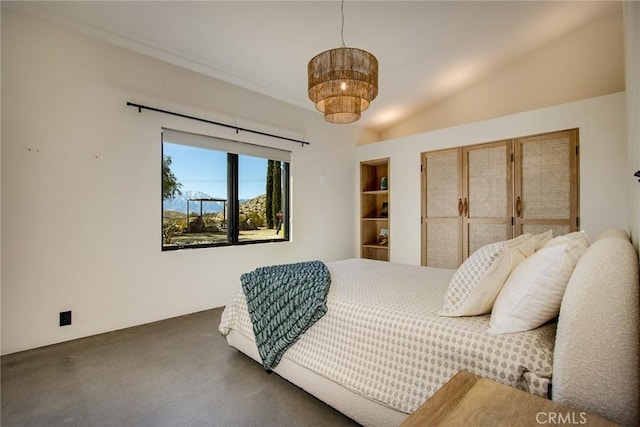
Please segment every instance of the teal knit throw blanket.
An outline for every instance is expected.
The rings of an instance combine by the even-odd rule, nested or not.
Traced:
[[[259,353],[262,359],[264,368],[269,371],[276,366],[287,349],[310,327],[327,312],[326,299],[330,283],[330,275],[327,266],[318,260],[298,263],[262,267],[241,276],[241,284],[246,297],[249,314],[251,319]]]

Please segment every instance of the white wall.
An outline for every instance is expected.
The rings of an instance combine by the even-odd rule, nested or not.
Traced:
[[[509,138],[579,127],[580,157],[580,207],[581,227],[594,239],[607,228],[618,227],[628,230],[628,218],[627,197],[628,191],[625,92],[562,105],[420,134],[358,147],[357,152],[358,161],[390,156],[390,239],[391,261],[419,265],[421,252],[420,238],[421,234],[420,221],[421,212],[420,195],[420,153],[433,150],[493,141]],[[357,163],[354,167],[354,175],[358,167]],[[356,244],[360,239],[356,235]]]
[[[2,236],[1,238],[2,231],[0,226],[0,291],[2,287],[2,273],[1,275],[2,267]],[[2,143],[2,136],[0,131],[0,179],[2,175],[1,169],[2,160],[1,162]],[[2,307],[1,300],[2,302],[1,291],[0,294],[0,337],[1,339],[2,318],[1,314],[2,312],[1,305]],[[0,186],[0,224],[3,222],[1,218],[2,214],[2,208],[1,185]],[[0,104],[0,126],[2,122],[2,114],[1,101]],[[0,6],[0,21],[2,17],[2,9]],[[1,31],[0,32],[0,47],[2,43]],[[0,98],[1,100],[2,93],[1,84],[0,87]],[[0,83],[2,74],[0,69]],[[0,183],[1,184],[1,178]]]
[[[637,251],[640,240],[640,184],[637,179],[633,178],[633,174],[640,169],[640,2],[626,1],[624,5],[625,28],[626,78],[627,108],[628,143],[628,157],[629,161],[627,178],[630,182],[629,201],[630,228],[633,241]]]
[[[360,137],[358,127],[327,125],[320,114],[292,106],[132,52],[3,9],[2,18],[2,176],[1,247],[2,354],[9,353],[224,305],[239,285],[239,274],[261,265],[311,259],[328,261],[350,257],[354,252],[352,223],[355,216],[352,187],[355,143]],[[292,176],[293,242],[161,252],[161,152],[160,131],[163,127],[252,141],[293,150]],[[127,100],[310,141],[307,147],[268,138],[260,138],[207,124],[127,107]],[[73,325],[58,327],[58,312],[73,310]]]

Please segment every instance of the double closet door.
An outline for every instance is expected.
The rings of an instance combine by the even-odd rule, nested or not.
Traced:
[[[475,250],[486,244],[509,239],[526,232],[539,233],[553,228],[555,236],[576,230],[578,225],[578,166],[577,129],[547,134],[423,153],[422,158],[422,265],[444,268],[456,268]]]

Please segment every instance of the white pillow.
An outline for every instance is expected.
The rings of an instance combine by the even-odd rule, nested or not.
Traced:
[[[443,316],[455,317],[460,316],[471,316],[485,314],[490,312],[496,298],[505,281],[515,266],[535,251],[535,243],[531,234],[527,233],[509,241],[489,244],[478,249],[457,269],[446,291],[443,309],[439,314]]]
[[[590,244],[589,238],[584,230],[574,232],[563,235],[558,236],[550,240],[544,244],[544,247],[558,245],[573,241],[579,241],[583,243],[587,248]]]
[[[551,230],[549,230],[545,232],[533,235],[534,239],[536,239],[536,251],[539,250],[548,242],[553,238],[553,230],[549,229]]]
[[[558,315],[565,288],[578,260],[587,249],[583,239],[579,238],[544,247],[518,265],[507,280],[497,298],[491,315],[489,333],[499,334],[521,332],[537,328]]]

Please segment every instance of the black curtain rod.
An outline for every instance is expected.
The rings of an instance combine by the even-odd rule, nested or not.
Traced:
[[[304,147],[306,145],[310,145],[310,143],[305,141],[290,138],[277,135],[254,130],[231,125],[210,120],[178,113],[160,109],[143,105],[127,102],[127,106],[137,107],[140,114],[143,109],[159,112],[184,118],[186,118],[219,126],[235,129],[237,134],[240,131],[248,132],[269,137],[275,138],[292,142],[299,143]]]

